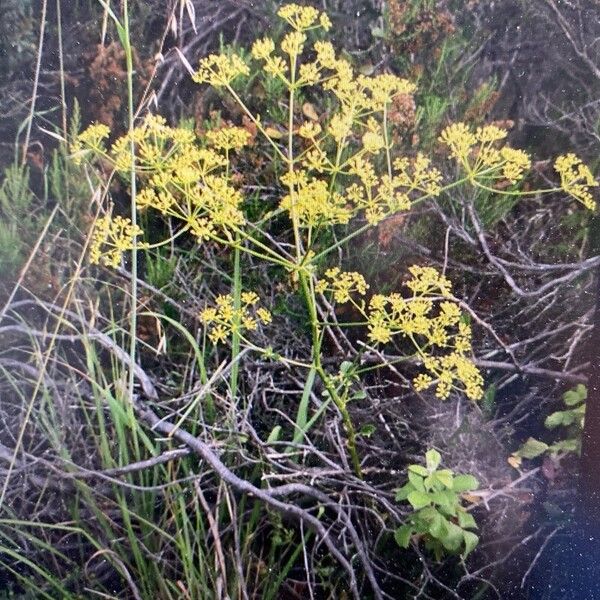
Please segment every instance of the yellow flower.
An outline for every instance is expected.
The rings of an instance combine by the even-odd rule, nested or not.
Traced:
[[[343,303],[350,301],[352,293],[364,296],[369,286],[362,275],[357,272],[343,272],[337,267],[326,270],[324,279],[317,281],[315,288],[318,293],[331,292],[336,302]]]
[[[275,77],[279,77],[285,80],[285,75],[287,71],[287,66],[284,60],[281,57],[277,56],[275,57],[269,57],[266,61],[264,68],[265,72]]]
[[[120,265],[123,253],[133,248],[133,242],[136,237],[143,234],[142,228],[133,225],[130,219],[119,216],[112,218],[108,216],[99,218],[96,222],[90,245],[90,262],[93,264],[103,264],[117,269]]]
[[[451,284],[449,280],[442,275],[434,267],[425,267],[414,265],[408,269],[412,276],[406,283],[407,287],[412,290],[415,294],[420,294],[435,293],[444,296],[449,296],[451,292]]]
[[[476,144],[477,138],[464,123],[454,123],[443,130],[440,136],[439,140],[448,146],[453,157],[459,160],[465,160],[470,152],[471,148]]]
[[[304,44],[306,41],[306,35],[300,31],[292,31],[285,35],[280,46],[282,51],[292,57],[296,57],[302,53]]]
[[[309,139],[313,139],[317,137],[321,133],[322,129],[319,123],[313,121],[309,121],[302,124],[299,129],[298,133],[301,137]]]
[[[326,13],[322,12],[324,13],[321,13],[319,18],[319,22],[321,26],[325,31],[329,31],[332,25],[331,21]]]
[[[358,77],[357,81],[358,85],[370,92],[370,98],[367,103],[367,107],[374,111],[382,111],[397,95],[404,94],[411,94],[416,90],[416,86],[407,80],[396,76],[392,74],[383,74],[370,77],[362,75]]]
[[[291,216],[295,215],[299,220],[301,225],[307,227],[328,224],[347,224],[352,216],[350,208],[346,206],[345,198],[339,193],[330,190],[327,180],[309,179],[305,172],[301,171],[282,177],[281,181],[290,188],[290,193],[284,196],[280,204],[281,208],[289,212]]]
[[[482,143],[490,143],[501,140],[505,139],[509,133],[504,129],[500,128],[494,125],[487,125],[483,127],[478,127],[475,134],[478,141]]]
[[[259,297],[258,296],[255,292],[251,291],[249,292],[242,292],[241,296],[241,300],[244,304],[249,305],[254,305],[259,301]]]
[[[451,283],[433,267],[412,266],[409,270],[412,276],[406,285],[413,293],[412,297],[406,298],[397,293],[386,296],[379,294],[373,296],[366,311],[369,340],[374,343],[388,343],[396,333],[414,345],[416,353],[422,360],[427,373],[420,374],[413,381],[416,390],[421,391],[436,383],[436,396],[442,399],[447,398],[453,388],[460,384],[469,399],[479,399],[483,393],[483,379],[474,363],[467,355],[471,350],[471,327],[461,321],[461,311],[457,304],[448,300],[439,301],[439,296],[450,296]],[[446,354],[437,355],[445,350]]]
[[[598,187],[598,183],[595,179],[590,169],[573,153],[557,157],[554,167],[561,177],[561,188],[567,193],[575,198],[590,210],[595,210],[596,203],[589,188]]]
[[[525,171],[527,171],[531,166],[531,161],[529,156],[524,151],[505,146],[500,150],[500,154],[506,163],[503,166],[503,176],[509,181],[514,184],[523,177]]]
[[[413,379],[413,385],[416,391],[423,391],[429,387],[433,382],[432,377],[426,374],[422,373]]]
[[[381,323],[376,322],[372,323],[369,323],[369,334],[368,336],[371,342],[385,344],[389,342],[392,337],[392,333],[390,328]]]
[[[213,307],[208,307],[202,311],[200,315],[200,319],[206,324],[212,323],[217,317],[217,310]]]
[[[259,319],[263,324],[267,324],[271,322],[272,320],[272,316],[270,312],[266,309],[262,307],[261,307],[257,309],[256,314]]]
[[[207,139],[210,145],[219,150],[229,151],[230,150],[239,150],[246,145],[247,145],[251,137],[250,133],[245,129],[241,127],[225,127],[217,130],[210,130],[206,132]]]
[[[208,83],[215,87],[229,86],[238,76],[245,76],[249,75],[249,68],[240,56],[235,54],[229,55],[223,54],[217,55],[213,54],[201,60],[199,69],[193,76],[193,80],[199,83]]]
[[[291,3],[281,7],[278,12],[278,16],[288,22],[295,30],[302,31],[316,27],[321,27],[327,31],[331,25],[331,22],[325,13],[321,13],[315,8],[311,6],[301,6],[295,3]]]
[[[275,48],[275,42],[270,38],[266,37],[262,39],[255,41],[252,47],[251,54],[256,59],[261,59],[265,60],[274,52]]]
[[[317,55],[317,59],[320,64],[325,68],[330,69],[334,69],[336,65],[336,61],[335,52],[334,48],[331,42],[325,41],[317,41],[314,45],[314,49]]]
[[[368,153],[377,154],[385,145],[383,136],[378,133],[370,131],[367,131],[362,138],[362,142],[364,150]]]
[[[254,292],[246,291],[241,294],[242,305],[236,309],[234,299],[231,294],[217,296],[215,300],[215,306],[205,308],[200,314],[200,319],[208,329],[208,337],[215,344],[226,340],[229,335],[234,332],[255,331],[258,327],[258,322],[266,324],[271,322],[271,313],[263,307],[256,307],[259,300],[258,295]]]
[[[305,63],[300,66],[299,72],[299,76],[298,85],[313,85],[319,81],[319,68],[317,64],[313,63]]]
[[[94,123],[76,137],[70,148],[71,151],[74,155],[74,159],[77,165],[80,162],[82,153],[86,149],[90,149],[102,153],[105,151],[104,142],[110,135],[110,128],[104,124],[98,123]]]

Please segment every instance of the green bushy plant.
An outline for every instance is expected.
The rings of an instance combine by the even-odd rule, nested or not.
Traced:
[[[411,540],[415,538],[424,540],[426,548],[432,551],[439,561],[445,553],[458,553],[465,557],[478,545],[479,537],[470,530],[477,528],[476,521],[463,505],[462,494],[476,490],[479,486],[477,479],[471,475],[454,473],[448,469],[440,469],[441,454],[432,448],[425,455],[426,465],[413,464],[408,467],[408,482],[396,492],[396,501],[407,501],[414,511],[408,516],[407,523],[398,528],[395,533],[395,538],[400,547],[407,548]]]

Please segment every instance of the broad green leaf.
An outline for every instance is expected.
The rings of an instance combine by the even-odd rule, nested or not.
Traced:
[[[423,483],[426,490],[427,491],[431,491],[437,489],[435,483],[436,485],[437,481],[433,475],[428,475],[428,476],[424,478]]]
[[[398,545],[403,548],[407,548],[410,542],[411,537],[413,529],[410,525],[403,525],[395,530],[394,537]]]
[[[563,424],[563,417],[566,413],[566,411],[558,411],[551,414],[545,419],[544,424],[547,429],[553,429]]]
[[[343,361],[340,366],[340,373],[344,375],[348,373],[353,366],[353,363],[349,361]]]
[[[446,490],[442,490],[431,494],[431,496],[434,502],[446,510],[450,511],[451,515],[455,513],[454,509],[458,504],[458,494],[454,491]]]
[[[454,477],[452,471],[445,469],[444,470],[440,470],[435,473],[435,478],[448,488],[453,488],[453,483]]]
[[[441,456],[439,452],[435,449],[431,449],[426,452],[426,460],[427,468],[430,472],[435,471],[441,462]]]
[[[460,547],[463,541],[464,537],[464,533],[470,533],[468,532],[463,532],[463,530],[452,522],[448,521],[447,524],[447,535],[440,539],[444,547],[445,548],[450,551],[457,551]]]
[[[409,465],[408,470],[421,476],[424,477],[428,476],[428,472],[426,468],[421,465],[417,465],[415,464],[410,466]]]
[[[458,522],[463,529],[468,528],[478,528],[475,520],[471,513],[464,511],[460,510],[457,512]]]
[[[479,542],[479,537],[475,534],[469,531],[465,531],[463,532],[465,547],[465,549],[463,553],[463,557],[465,557],[473,551]]]
[[[563,399],[564,403],[568,406],[574,406],[586,400],[587,396],[587,388],[582,384],[578,384],[576,388],[568,391],[563,394]]]
[[[530,437],[525,443],[518,451],[516,454],[524,458],[531,459],[535,458],[539,456],[548,450],[548,445],[545,443]]]
[[[425,527],[422,528],[423,532],[427,531],[429,525],[436,516],[438,512],[434,506],[428,505],[415,513],[415,520],[418,520]]]
[[[408,478],[410,482],[415,488],[417,490],[424,492],[425,488],[423,482],[423,478],[417,474],[412,471],[408,471]]]
[[[412,507],[417,510],[426,506],[430,504],[431,500],[429,495],[422,491],[414,490],[408,494],[407,498]]]
[[[447,521],[441,514],[437,513],[436,514],[429,527],[429,533],[434,537],[439,539],[443,538],[447,536]]]
[[[396,490],[396,494],[395,498],[398,502],[406,500],[410,492],[414,491],[414,486],[410,483],[406,483],[403,487]]]
[[[452,490],[458,493],[475,490],[479,487],[479,482],[474,476],[467,474],[457,475],[454,478]]]
[[[580,440],[572,438],[560,441],[550,446],[549,450],[554,453],[563,452],[579,452],[580,448]]]

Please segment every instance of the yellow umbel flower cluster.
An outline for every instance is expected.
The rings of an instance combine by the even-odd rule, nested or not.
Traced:
[[[143,185],[136,197],[136,207],[141,210],[151,208],[166,216],[176,219],[200,241],[224,234],[229,240],[232,229],[245,225],[245,219],[241,207],[243,200],[242,194],[234,188],[227,173],[230,152],[240,149],[249,142],[251,135],[246,129],[239,127],[225,127],[207,132],[206,137],[211,148],[201,148],[195,134],[190,129],[170,127],[161,116],[149,115],[132,132],[116,140],[109,150],[99,146],[107,133],[96,125],[79,136],[79,142],[100,154],[106,160],[112,162],[117,170],[128,172],[131,167],[131,142],[133,138],[135,153],[134,158],[135,170]],[[106,222],[101,223],[106,230]]]
[[[142,230],[137,226],[133,226],[130,219],[119,216],[113,217],[106,216],[98,219],[93,232],[90,247],[90,262],[93,264],[101,264],[115,268],[120,266],[123,253],[132,249],[134,238],[143,234]]]
[[[105,142],[110,134],[110,130],[108,126],[100,123],[93,123],[84,131],[79,134],[71,145],[70,149],[72,153],[75,164],[80,164],[82,157],[86,150],[92,150],[98,153],[105,153]]]
[[[331,22],[327,14],[319,11],[315,8],[310,6],[301,6],[295,3],[291,3],[281,7],[277,13],[279,17],[283,19],[295,30],[300,32],[320,27],[327,31],[331,28]]]
[[[267,309],[257,306],[259,298],[255,292],[242,292],[240,305],[237,309],[232,294],[218,296],[215,301],[215,306],[205,308],[199,316],[200,320],[208,329],[208,337],[214,344],[225,341],[233,332],[240,334],[244,331],[256,331],[259,323],[266,324],[270,323],[272,319],[271,313]]]
[[[478,128],[474,131],[467,125],[463,123],[454,123],[443,130],[438,140],[449,148],[450,155],[460,163],[467,172],[474,183],[478,183],[477,179],[488,180],[504,179],[514,184],[522,179],[531,166],[531,160],[526,152],[507,146],[497,147],[497,142],[504,140],[507,136],[507,131],[494,125],[490,125]]]
[[[463,321],[460,308],[451,298],[451,283],[435,269],[430,267],[412,266],[410,270],[411,276],[405,286],[412,291],[412,297],[405,297],[397,292],[387,295],[376,294],[371,298],[366,314],[370,341],[376,344],[385,344],[398,336],[411,342],[418,356],[422,360],[427,372],[417,376],[414,381],[416,390],[423,390],[436,383],[436,397],[446,399],[455,385],[460,383],[470,399],[477,400],[483,395],[483,379],[477,368],[467,355],[471,352],[471,327]]]
[[[249,143],[251,135],[247,129],[240,127],[226,127],[218,129],[206,131],[206,137],[209,145],[218,150],[228,151],[233,150],[239,150]]]
[[[281,177],[281,181],[290,189],[290,193],[284,196],[280,204],[281,208],[290,213],[294,212],[301,226],[308,227],[314,227],[324,224],[347,224],[353,215],[351,207],[347,205],[346,200],[340,193],[330,191],[327,181],[309,177],[305,171],[296,172],[288,173]]]
[[[570,153],[565,155],[558,157],[554,165],[561,178],[561,187],[564,191],[578,200],[587,208],[591,210],[596,210],[596,203],[589,188],[596,187],[599,185],[589,168],[573,153]]]
[[[193,76],[193,80],[199,83],[207,83],[215,87],[221,87],[228,86],[237,78],[241,76],[248,76],[250,71],[248,66],[241,57],[235,54],[228,55],[224,54],[219,55],[213,54],[200,61],[199,69]]]
[[[308,32],[314,29],[329,29],[330,23],[325,14],[312,7],[289,4],[280,8],[278,14],[291,28],[278,45],[269,36],[255,41],[250,55],[261,62],[263,73],[279,78],[289,90],[292,110],[294,94],[302,87],[318,85],[337,100],[337,107],[328,119],[309,114],[311,120],[296,126],[294,113],[290,114],[287,152],[278,155],[292,167],[282,181],[289,189],[280,204],[297,226],[309,228],[347,223],[361,211],[371,225],[396,212],[410,207],[410,192],[439,193],[441,176],[421,154],[413,163],[399,164],[398,173],[392,173],[391,146],[387,141],[387,110],[397,95],[414,93],[416,87],[407,80],[388,73],[374,76],[356,75],[348,60],[337,57],[331,42],[317,40],[312,46],[313,60],[305,61],[301,58],[308,45]],[[247,67],[242,58],[233,54],[213,55],[203,61],[194,80],[227,87],[239,99],[230,86],[233,79],[246,73]],[[274,147],[278,147],[277,136],[273,139],[269,133],[273,128],[263,127],[260,118],[253,116],[243,103],[243,109]],[[384,149],[387,155],[389,167],[385,175],[378,175],[372,162]],[[326,176],[326,180],[312,176],[311,172]],[[339,182],[338,186],[330,185],[332,178]]]
[[[334,300],[339,303],[345,303],[349,301],[354,293],[364,297],[369,287],[364,278],[359,272],[343,272],[337,267],[333,267],[326,271],[323,278],[318,280],[315,286],[315,291],[318,293],[330,292],[333,296]]]

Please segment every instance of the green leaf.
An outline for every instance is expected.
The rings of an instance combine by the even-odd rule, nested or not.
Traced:
[[[395,530],[394,537],[398,545],[403,548],[407,548],[410,542],[412,534],[413,528],[409,525],[403,525]]]
[[[375,425],[371,424],[365,424],[361,427],[360,431],[360,435],[364,437],[370,438],[376,430],[376,429]]]
[[[464,474],[455,476],[454,479],[452,488],[455,492],[459,493],[467,491],[475,490],[479,487],[479,483],[477,479],[473,476],[468,474]]]
[[[564,403],[568,406],[574,406],[580,403],[585,401],[587,397],[587,388],[583,384],[579,384],[573,389],[568,391],[563,394],[563,399]]]
[[[475,520],[471,513],[465,511],[459,510],[457,514],[459,524],[463,529],[468,528],[478,528]]]
[[[455,508],[458,504],[458,494],[454,491],[446,490],[442,490],[431,495],[434,502],[445,510],[450,512],[450,514],[455,514]]]
[[[435,449],[431,449],[426,452],[426,460],[427,468],[430,472],[435,471],[441,462],[441,456],[439,452]]]
[[[447,536],[448,531],[447,526],[447,521],[441,514],[437,513],[436,514],[429,527],[429,532],[434,538],[441,539]]]
[[[427,477],[429,473],[426,468],[420,465],[416,465],[411,465],[408,467],[408,471],[415,473],[423,477]]]
[[[446,487],[452,489],[453,485],[454,476],[452,471],[446,469],[444,470],[440,470],[435,473],[435,478],[439,481]]]
[[[424,478],[423,483],[426,491],[431,491],[437,489],[436,485],[436,480],[433,475],[428,475],[428,476]]]
[[[544,426],[548,429],[553,429],[563,424],[563,417],[566,413],[566,411],[558,411],[551,414],[546,418],[544,422]]]
[[[415,488],[417,490],[424,492],[425,488],[423,482],[423,478],[417,474],[409,470],[408,474],[408,478]]]
[[[548,445],[545,443],[530,437],[521,448],[517,451],[516,455],[524,458],[531,459],[535,458],[539,456],[548,450]]]
[[[580,439],[570,438],[568,439],[559,441],[554,444],[550,446],[549,451],[553,453],[563,452],[567,453],[580,451]]]
[[[445,548],[451,552],[456,551],[460,548],[464,538],[464,533],[470,533],[468,532],[463,532],[463,530],[452,522],[448,521],[447,524],[447,535],[440,540]]]
[[[414,490],[408,494],[407,498],[412,507],[416,510],[424,507],[429,505],[431,501],[430,497],[427,493],[418,490]]]
[[[467,557],[475,548],[479,542],[479,537],[475,534],[469,531],[464,531],[463,534],[465,546],[465,549],[463,553],[463,557]]]
[[[396,494],[395,498],[398,502],[406,500],[408,496],[408,494],[415,490],[414,486],[410,483],[406,483],[403,487],[396,490]]]

